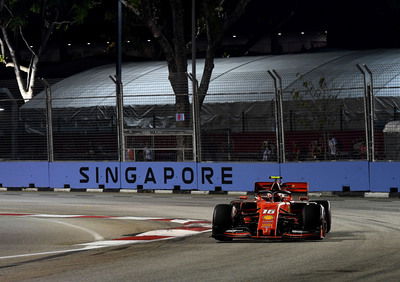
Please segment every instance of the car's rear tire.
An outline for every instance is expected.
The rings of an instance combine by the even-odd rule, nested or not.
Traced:
[[[326,233],[329,233],[331,229],[331,209],[330,202],[327,200],[316,200],[315,202],[323,206],[325,210],[326,228]]]
[[[226,204],[218,204],[214,209],[213,215],[212,230],[212,237],[220,241],[229,241],[233,239],[225,236],[224,233],[226,230],[232,227],[232,205]]]

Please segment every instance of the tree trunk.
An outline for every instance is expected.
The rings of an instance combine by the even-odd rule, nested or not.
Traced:
[[[184,114],[184,120],[176,120],[176,128],[182,130],[190,128],[190,121],[191,117],[190,112],[190,106],[188,94],[188,81],[187,74],[182,72],[172,73],[168,76],[175,95],[175,106],[176,114]],[[177,146],[177,161],[185,161],[183,148],[187,148],[188,147],[185,141],[185,136],[181,135],[176,136]]]
[[[191,122],[190,107],[188,91],[189,87],[187,75],[187,52],[184,27],[185,25],[185,1],[181,0],[169,0],[171,11],[170,32],[166,32],[168,26],[164,21],[159,18],[158,10],[154,9],[155,4],[152,0],[138,1],[137,3],[121,0],[123,4],[127,7],[140,19],[146,24],[153,36],[159,43],[165,55],[169,71],[169,79],[175,95],[175,108],[177,114],[184,114],[185,118],[184,121],[176,121],[176,129],[187,129],[191,128]],[[220,22],[217,10],[224,2],[218,3],[211,1],[204,0],[202,3],[203,12],[205,13],[208,45],[204,68],[200,86],[198,90],[199,100],[199,108],[201,108],[208,90],[211,77],[214,67],[215,48],[222,40],[225,31],[232,27],[244,12],[248,4],[252,0],[240,0],[230,15],[225,17],[224,21]],[[177,147],[182,149],[186,147],[185,136],[177,136]],[[177,161],[183,161],[184,157],[183,150],[178,150],[177,157]]]

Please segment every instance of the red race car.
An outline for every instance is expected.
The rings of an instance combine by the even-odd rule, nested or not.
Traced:
[[[331,215],[330,202],[326,200],[308,200],[308,183],[302,182],[290,182],[282,183],[280,176],[271,176],[272,182],[255,182],[255,199],[250,199],[246,196],[241,196],[239,200],[235,200],[228,204],[220,204],[215,207],[213,215],[212,230],[212,237],[220,241],[229,241],[235,238],[278,239],[323,239],[331,228]]]

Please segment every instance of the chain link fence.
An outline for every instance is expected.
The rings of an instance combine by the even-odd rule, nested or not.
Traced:
[[[272,75],[267,71],[214,73],[206,97],[202,103],[199,118],[193,120],[192,83],[186,74],[178,74],[167,77],[164,73],[153,73],[151,82],[139,74],[128,79],[135,82],[123,88],[124,110],[125,161],[193,161],[194,147],[193,125],[195,121],[200,124],[199,138],[202,161],[263,162],[285,162],[339,160],[400,160],[400,77],[400,65],[368,65],[371,74],[356,67],[348,69],[320,69],[301,74],[291,70],[279,70]],[[0,80],[0,157],[1,161],[16,160],[85,161],[117,161],[119,151],[115,86],[111,80],[102,85],[63,89],[56,84],[36,90],[39,94],[29,101],[13,98],[18,96],[17,90]],[[370,107],[366,107],[368,97],[373,98]],[[373,117],[372,125],[367,122],[369,115]]]
[[[284,92],[285,105],[284,114],[285,145],[286,160],[291,161],[336,160],[366,159],[366,155],[362,152],[365,141],[365,129],[363,105],[364,101],[364,92],[362,76],[360,72],[345,70],[334,70],[329,72],[315,71],[308,74],[296,74],[296,79],[293,79],[294,74],[289,74],[282,79],[286,86]]]

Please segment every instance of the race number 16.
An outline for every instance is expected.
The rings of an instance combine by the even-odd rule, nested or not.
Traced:
[[[264,209],[263,214],[274,214],[275,212],[275,210],[273,209],[267,209],[269,210],[265,210]]]

